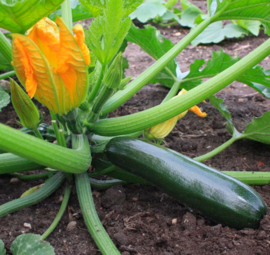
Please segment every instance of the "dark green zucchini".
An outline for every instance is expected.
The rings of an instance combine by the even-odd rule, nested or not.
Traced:
[[[230,227],[238,229],[247,228],[258,228],[260,221],[267,212],[267,208],[264,202],[260,196],[255,190],[239,181],[214,169],[169,149],[145,142],[138,139],[122,137],[118,137],[112,139],[106,146],[105,153],[109,161],[122,169],[139,176],[173,196],[181,202],[191,208],[200,212],[218,222]]]

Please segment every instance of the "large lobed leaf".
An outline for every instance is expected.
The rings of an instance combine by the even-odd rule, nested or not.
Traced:
[[[160,35],[159,31],[155,28],[147,24],[144,29],[140,29],[133,25],[132,25],[127,35],[126,39],[131,42],[136,43],[142,49],[146,52],[156,60],[163,56],[164,54],[175,45],[169,40]],[[176,76],[176,70],[177,66],[175,61],[171,61],[167,66],[168,69],[164,69],[150,82],[155,83],[159,83],[165,86],[169,86],[173,85],[174,81],[170,74],[170,72]]]
[[[94,17],[96,17],[108,8],[108,4],[110,0],[80,0],[81,3],[91,12]],[[125,17],[127,16],[137,8],[143,1],[144,0],[123,0],[124,16]]]
[[[2,109],[2,108],[6,107],[10,102],[10,98],[9,94],[0,88],[0,113]]]
[[[40,235],[34,234],[24,234],[19,236],[14,240],[14,241],[11,246],[11,250],[13,255],[42,255],[55,255],[54,249],[48,242],[44,241]]]
[[[213,1],[208,1],[210,5],[211,13],[212,15],[217,12],[225,8],[225,10],[218,16],[216,20],[232,20],[236,19],[247,20],[257,20],[263,23],[266,28],[266,32],[270,35],[270,4],[269,0],[215,0],[211,0]]]
[[[202,59],[196,59],[193,64],[190,65],[190,71],[188,75],[184,78],[191,82],[186,82],[183,87],[189,90],[201,83],[203,78],[207,78],[212,77],[223,71],[241,59],[238,57],[232,57],[224,52],[221,48],[219,52],[213,52],[212,58],[207,62],[206,66],[202,70],[201,68],[206,62]],[[237,81],[244,83],[248,85],[270,99],[270,78],[261,66],[256,66],[247,72],[243,75],[237,78]]]
[[[118,51],[130,27],[131,23],[130,18],[124,18],[125,14],[124,3],[122,0],[108,0],[106,7],[104,11],[103,15],[98,16],[91,24],[88,31],[86,31],[86,41],[89,47],[94,54],[97,58],[102,64],[107,64],[111,61],[114,56]]]
[[[253,140],[261,142],[261,143],[270,144],[270,111],[265,113],[259,118],[254,118],[252,122],[249,123],[246,127],[240,138],[250,139]]]
[[[38,21],[42,18],[48,15],[52,12],[57,9],[57,7],[65,0],[12,0],[14,1],[0,0],[0,27],[12,32],[23,33],[31,27]]]
[[[0,238],[0,255],[6,255],[6,252],[4,243]]]

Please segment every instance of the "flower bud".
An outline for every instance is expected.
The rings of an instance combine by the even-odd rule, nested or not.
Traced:
[[[40,116],[38,110],[32,101],[29,97],[19,85],[12,79],[10,79],[11,91],[11,100],[14,108],[23,126],[33,130],[37,129],[38,126],[40,121]]]
[[[122,53],[120,52],[115,58],[106,73],[103,80],[103,84],[107,87],[112,89],[116,89],[120,86],[122,78]]]

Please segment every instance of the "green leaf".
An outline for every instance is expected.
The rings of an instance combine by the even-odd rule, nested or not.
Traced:
[[[236,0],[212,0],[211,6],[213,6],[213,11],[215,4],[217,7],[215,13],[216,13],[221,10],[228,3],[229,3],[226,7],[224,11],[216,18],[216,22],[218,20],[232,20],[236,19],[245,20],[257,20],[263,23],[266,28],[266,32],[270,33],[270,5],[269,0],[240,0],[242,1]]]
[[[195,9],[195,8],[199,11],[201,12],[199,8],[198,7],[187,0],[180,0],[181,6],[182,6],[182,10],[185,11],[187,8],[191,8],[190,7]]]
[[[47,242],[43,240],[41,235],[33,234],[24,234],[19,236],[14,240],[14,241],[11,246],[11,251],[13,255],[42,255],[55,255],[54,248]]]
[[[236,21],[237,25],[238,25],[242,27],[251,33],[256,36],[260,35],[259,34],[261,23],[260,21],[252,20],[238,20]]]
[[[187,8],[182,12],[180,22],[179,22],[182,26],[187,27],[194,27],[196,24],[196,22],[195,22],[197,18],[200,14],[203,14],[203,12],[201,12],[201,10],[196,7],[191,6]]]
[[[6,255],[6,252],[4,243],[0,238],[0,255]]]
[[[220,98],[218,98],[213,95],[209,97],[210,102],[220,113],[227,121],[227,123],[226,127],[228,131],[232,134],[235,133],[236,130],[232,123],[232,120],[230,112],[228,110],[227,106],[224,105],[224,100]]]
[[[85,7],[80,3],[76,5],[72,5],[72,18],[73,22],[75,22],[87,19],[94,17],[93,16],[86,7]],[[53,20],[57,19],[56,18],[56,16],[62,16],[61,12],[61,8],[58,8],[56,11],[49,15],[49,18]]]
[[[157,29],[147,24],[144,29],[140,29],[133,25],[132,25],[127,35],[126,39],[131,42],[136,43],[142,49],[146,52],[156,60],[163,56],[167,51],[171,49],[174,45],[171,41],[163,37]],[[150,82],[153,83],[159,83],[166,86],[170,86],[173,85],[174,81],[170,74],[170,72],[176,76],[176,68],[177,66],[174,60],[167,65],[168,70],[164,69]]]
[[[145,23],[149,20],[153,19],[157,16],[162,16],[166,13],[167,9],[163,4],[165,3],[164,1],[160,0],[147,0],[138,7],[134,12],[130,14],[130,17],[132,20],[136,18],[136,20],[137,18],[140,22]]]
[[[12,32],[23,33],[31,27],[38,21],[42,18],[48,15],[52,12],[57,9],[57,8],[64,0],[13,0],[11,1],[0,1],[0,27]]]
[[[244,35],[248,34],[247,30],[243,28],[240,26],[233,24],[228,24],[223,27],[222,21],[218,21],[213,23],[206,28],[202,33],[193,40],[191,44],[196,46],[197,45],[201,43],[205,44],[210,43],[218,43],[222,41],[226,38],[238,38]]]
[[[258,66],[256,66],[244,75],[238,78],[237,80],[248,85],[257,91],[265,96],[270,99],[270,77],[268,77],[266,73],[263,68],[264,67]]]
[[[213,52],[212,57],[206,64],[205,68],[201,69],[205,62],[202,58],[201,60],[196,59],[193,64],[190,65],[190,73],[181,79],[187,79],[188,82],[184,83],[183,87],[188,90],[189,90],[201,83],[203,78],[207,78],[212,77],[223,71],[241,59],[238,57],[232,57],[224,52],[221,48],[219,52]],[[244,83],[248,85],[262,94],[268,98],[270,98],[270,78],[268,70],[264,70],[262,66],[256,66],[243,75],[238,77],[237,81]]]
[[[107,64],[110,62],[121,46],[126,35],[129,29],[132,21],[128,18],[123,19],[125,12],[122,0],[109,0],[107,4],[107,8],[104,10],[104,14],[97,17],[91,24],[88,31],[86,31],[86,41],[89,47],[94,54],[97,58],[102,64]]]
[[[13,70],[13,68],[10,62],[7,60],[6,59],[2,53],[0,51],[0,70],[4,71],[8,71]]]
[[[91,12],[94,17],[97,17],[103,11],[107,8],[108,2],[111,0],[80,0],[81,3]],[[136,9],[143,1],[144,0],[124,0],[123,3],[124,13],[124,17],[128,16],[128,15]]]
[[[10,102],[10,98],[9,94],[4,91],[0,89],[0,111],[1,113],[2,108],[6,107]]]
[[[265,113],[259,118],[254,118],[252,122],[247,125],[245,130],[240,137],[241,138],[243,138],[258,141],[262,143],[269,144],[270,144],[270,111]]]

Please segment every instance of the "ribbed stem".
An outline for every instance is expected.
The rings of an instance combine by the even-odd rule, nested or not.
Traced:
[[[45,167],[32,161],[18,156],[11,153],[2,153],[4,154],[0,154],[0,175],[3,174],[7,174],[17,172],[27,171],[39,169],[43,169]]]
[[[0,206],[0,217],[10,213],[37,203],[41,201],[47,197],[55,191],[61,184],[64,180],[65,178],[65,174],[60,172],[56,174],[45,183],[41,188],[34,192],[28,195],[14,200],[6,203]]]
[[[103,255],[120,255],[120,253],[117,249],[108,235],[102,224],[99,219],[97,214],[92,196],[91,188],[89,180],[87,173],[82,173],[84,174],[79,174],[75,175],[77,193],[84,220],[89,231],[96,244],[100,250]]]
[[[48,172],[44,173],[36,174],[29,175],[13,173],[11,174],[12,176],[24,181],[33,180],[46,179],[50,177],[55,174],[52,172]]]
[[[68,149],[42,140],[14,129],[0,123],[0,149],[13,153],[19,156],[27,159],[37,163],[38,164],[66,172],[74,173],[85,172],[89,167],[91,163],[91,155],[88,141],[86,136],[82,135],[74,135],[72,142],[76,143],[76,149]]]
[[[185,111],[209,97],[227,86],[250,69],[261,61],[270,54],[270,39],[269,39],[252,52],[229,68],[207,81],[184,94],[178,97],[173,98],[165,103],[141,112],[122,117],[101,120],[88,126],[90,131],[100,135],[111,136],[120,135],[134,132],[148,128],[165,121]]]
[[[62,17],[65,23],[70,31],[72,30],[72,12],[70,0],[66,0],[62,3],[61,8]]]
[[[0,74],[0,80],[3,79],[8,78],[8,77],[16,75],[15,71],[11,71],[9,72],[5,72],[7,73]]]

